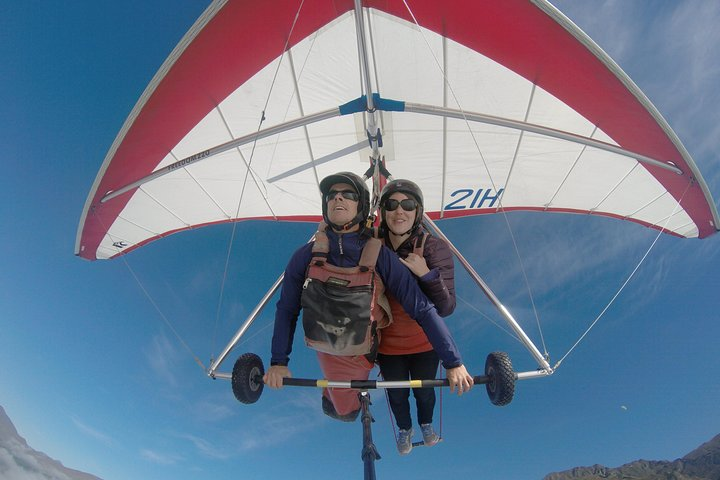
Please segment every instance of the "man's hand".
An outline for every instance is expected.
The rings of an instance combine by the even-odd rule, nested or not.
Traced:
[[[292,377],[291,373],[287,366],[275,365],[271,366],[263,377],[263,380],[266,385],[271,388],[278,389],[283,387],[283,378],[288,377]]]
[[[471,389],[474,383],[473,378],[467,371],[464,365],[459,365],[461,366],[445,370],[449,381],[451,392],[454,392],[457,386],[458,394],[459,396]]]

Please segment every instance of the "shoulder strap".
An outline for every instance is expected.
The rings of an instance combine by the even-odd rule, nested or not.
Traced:
[[[363,248],[360,260],[358,265],[362,267],[374,268],[377,262],[377,259],[379,255],[379,252],[382,246],[382,242],[376,238],[370,238],[368,240]]]
[[[327,226],[324,222],[321,221],[315,234],[314,239],[312,250],[313,257],[327,257],[329,250],[329,241],[327,235],[325,231]]]

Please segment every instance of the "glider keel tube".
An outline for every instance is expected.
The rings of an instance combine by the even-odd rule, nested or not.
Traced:
[[[187,157],[154,172],[132,183],[115,190],[106,193],[101,200],[102,204],[142,185],[176,170],[209,158],[252,142],[300,127],[342,115],[340,108],[333,108],[296,119],[238,138]]]

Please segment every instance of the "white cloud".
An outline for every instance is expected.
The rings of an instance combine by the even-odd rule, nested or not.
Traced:
[[[0,442],[0,478],[16,480],[44,480],[51,479],[55,480],[94,479],[98,478],[84,473],[66,468],[59,462],[48,457],[44,454],[36,451],[14,439],[6,438]]]

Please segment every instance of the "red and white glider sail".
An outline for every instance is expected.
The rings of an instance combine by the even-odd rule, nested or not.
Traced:
[[[498,210],[539,210],[597,214],[629,220],[685,237],[705,237],[718,231],[718,214],[699,171],[675,134],[638,88],[587,36],[545,1],[505,0],[496,2],[417,0],[363,0],[365,52],[376,99],[383,154],[392,176],[416,180],[426,195],[426,211],[436,218],[491,213]],[[87,200],[78,231],[76,254],[89,259],[111,258],[167,234],[202,225],[246,219],[317,220],[321,211],[318,181],[328,174],[347,169],[361,174],[368,168],[367,116],[359,99],[364,94],[353,0],[239,1],[214,2],[178,45],[147,88],[110,149]]]

